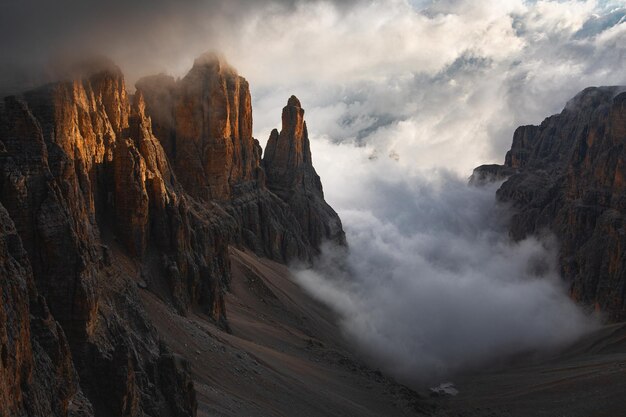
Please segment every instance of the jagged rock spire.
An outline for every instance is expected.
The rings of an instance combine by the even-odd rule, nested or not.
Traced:
[[[290,206],[313,247],[318,249],[324,240],[330,240],[345,245],[345,237],[338,214],[325,202],[320,178],[313,167],[307,128],[304,118],[305,112],[296,96],[292,95],[283,109],[282,114],[282,127],[279,133],[275,128],[271,133],[264,155],[263,162],[267,178],[266,182],[269,189],[277,195]]]
[[[282,127],[280,134],[275,128],[271,133],[265,152],[264,161],[268,184],[275,193],[285,200],[289,199],[289,194],[299,186],[316,189],[323,196],[321,184],[313,166],[307,128],[304,116],[305,111],[301,107],[300,101],[292,95],[283,109],[282,116]]]

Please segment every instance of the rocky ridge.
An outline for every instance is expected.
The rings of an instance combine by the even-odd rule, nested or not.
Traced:
[[[261,145],[252,136],[252,110],[248,82],[218,55],[207,54],[195,60],[190,72],[179,81],[164,75],[145,77],[137,82],[137,90],[145,97],[147,110],[151,116],[152,126],[176,172],[185,191],[199,201],[216,201],[235,220],[236,228],[233,238],[238,242],[271,259],[285,262],[296,259],[309,260],[318,253],[322,239],[345,243],[339,217],[324,201],[321,184],[312,166],[302,108],[299,118],[286,119],[283,111],[284,145],[280,150],[282,156],[274,161],[274,141],[271,135],[263,161]],[[289,172],[292,177],[302,177],[301,181],[293,180],[293,193],[283,193],[274,172]],[[310,226],[311,211],[322,217]],[[297,166],[292,161],[308,161]],[[292,108],[291,104],[293,96],[285,109]],[[288,132],[301,132],[297,136]],[[316,178],[317,184],[310,186]]]
[[[517,240],[549,229],[560,241],[559,261],[562,275],[570,287],[571,296],[576,300],[606,314],[610,321],[626,320],[626,260],[624,249],[626,245],[626,113],[626,87],[586,88],[569,102],[561,113],[547,118],[538,126],[521,126],[515,131],[511,149],[506,155],[504,165],[489,165],[478,167],[474,172],[473,181],[478,182],[490,179],[507,179],[497,192],[498,200],[513,205],[515,212],[510,223],[510,235]]]
[[[229,245],[241,246],[278,261],[312,260],[325,238],[343,243],[340,219],[324,201],[320,185],[313,193],[305,192],[295,205],[291,199],[274,193],[266,183],[265,169],[280,169],[281,160],[262,164],[260,144],[252,136],[252,114],[248,83],[220,58],[210,54],[197,60],[188,75],[178,82],[160,75],[139,81],[134,97],[127,93],[122,72],[110,62],[87,65],[81,75],[2,100],[0,107],[0,265],[3,272],[0,340],[2,416],[195,416],[196,398],[186,359],[172,353],[144,312],[138,292],[149,291],[182,316],[192,310],[208,316],[224,329],[229,327],[223,299],[230,280]],[[294,136],[294,150],[308,148],[308,137]],[[313,227],[304,227],[312,216],[317,219]],[[303,157],[285,155],[286,160]]]

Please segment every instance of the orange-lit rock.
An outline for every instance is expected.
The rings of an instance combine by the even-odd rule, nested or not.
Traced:
[[[300,180],[289,182],[295,197],[278,196],[266,187],[266,176],[261,164],[261,146],[252,136],[251,100],[247,82],[220,58],[209,55],[198,58],[189,74],[178,82],[166,76],[149,77],[139,82],[137,93],[129,95],[121,71],[108,61],[87,63],[65,80],[4,99],[0,109],[0,217],[4,228],[0,232],[0,266],[18,278],[6,284],[0,316],[0,360],[7,365],[0,390],[0,415],[138,416],[143,415],[169,417],[194,416],[197,404],[194,389],[185,360],[172,354],[146,317],[140,291],[144,291],[179,315],[204,314],[224,329],[228,328],[224,299],[230,280],[229,245],[247,247],[274,260],[311,259],[324,238],[343,237],[338,216],[324,203],[320,185],[310,191],[297,190],[319,180],[312,167],[303,120],[294,123],[298,145],[307,156],[298,167],[285,162]]]
[[[137,87],[144,95],[148,103],[148,111],[153,118],[154,130],[163,144],[185,190],[195,197],[205,200],[212,199],[225,201],[230,198],[232,189],[238,183],[255,179],[259,163],[255,156],[255,142],[252,136],[252,119],[251,98],[247,81],[220,57],[214,54],[206,54],[195,60],[193,67],[185,77],[178,82],[164,76],[147,77],[137,82]]]

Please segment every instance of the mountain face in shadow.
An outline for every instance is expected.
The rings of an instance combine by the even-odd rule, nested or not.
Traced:
[[[521,126],[515,131],[511,149],[506,155],[504,165],[485,165],[475,169],[472,180],[478,183],[492,179],[506,179],[497,192],[498,200],[512,205],[515,211],[510,224],[510,234],[516,240],[548,230],[559,238],[561,274],[569,285],[571,296],[576,300],[606,314],[610,321],[623,321],[626,317],[626,234],[624,227],[626,209],[626,87],[586,88],[570,101],[561,113],[547,118],[538,126]]]
[[[172,352],[153,323],[165,317],[148,317],[142,299],[149,293],[180,317],[198,313],[226,331],[230,328],[224,298],[231,284],[230,246],[279,262],[311,262],[325,240],[346,244],[339,217],[324,200],[321,183],[312,165],[307,135],[302,133],[304,111],[298,106],[299,118],[283,120],[284,135],[273,141],[272,156],[262,159],[261,146],[252,136],[252,111],[248,82],[218,56],[208,55],[198,58],[189,73],[179,82],[164,76],[147,77],[138,82],[136,95],[128,94],[121,71],[109,61],[89,62],[66,80],[3,99],[0,108],[0,266],[2,270],[2,303],[0,307],[0,416],[188,416],[196,414],[197,400],[187,359]]]

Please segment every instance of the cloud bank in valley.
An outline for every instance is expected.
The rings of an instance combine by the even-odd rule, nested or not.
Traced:
[[[363,150],[328,144],[340,164],[339,174],[350,178],[339,205],[339,213],[344,222],[350,247],[347,253],[329,246],[315,268],[296,272],[297,281],[313,295],[337,310],[344,333],[371,362],[407,383],[436,383],[454,373],[489,364],[513,354],[558,347],[574,339],[596,325],[566,295],[566,289],[557,272],[556,258],[557,244],[550,235],[530,238],[516,243],[510,241],[506,232],[509,210],[495,203],[496,183],[486,187],[468,187],[465,181],[448,172],[427,172],[412,176],[406,176],[396,164],[385,157],[372,162]]]

